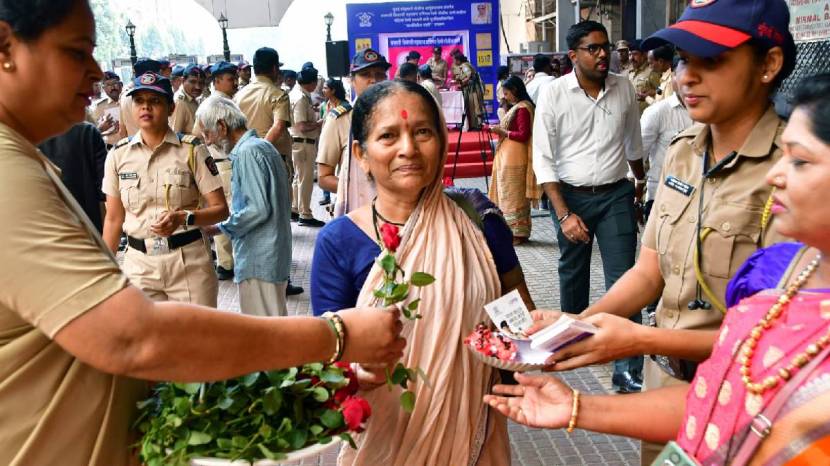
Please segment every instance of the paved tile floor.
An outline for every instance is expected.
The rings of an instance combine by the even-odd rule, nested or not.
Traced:
[[[616,465],[639,465],[639,443],[626,438],[577,431],[569,435],[563,430],[556,431],[528,428],[511,422],[509,428],[512,450],[512,464],[524,466]],[[559,289],[556,268],[558,254],[552,222],[545,212],[540,211],[534,213],[531,241],[516,248],[530,291],[538,307],[552,309],[558,308]],[[308,288],[314,242],[319,229],[303,227],[292,222],[293,238],[293,252],[291,277],[294,284]],[[559,374],[568,384],[584,392],[593,393],[610,393],[610,366],[604,365],[571,371]],[[237,290],[231,281],[220,282],[219,308],[239,311]],[[595,250],[592,266],[591,281],[591,300],[595,300],[604,292],[604,281],[599,253]],[[307,315],[311,313],[308,291],[288,298],[288,312],[292,315]],[[336,449],[314,458],[293,465],[335,465]],[[322,196],[316,185],[313,202],[315,217],[326,220],[329,216],[316,203]],[[458,180],[460,186],[478,188],[486,192],[483,178]]]

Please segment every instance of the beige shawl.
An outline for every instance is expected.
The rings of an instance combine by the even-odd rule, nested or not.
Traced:
[[[426,188],[418,205],[403,230],[401,244],[396,255],[408,277],[415,271],[431,273],[437,281],[420,290],[422,320],[404,322],[403,336],[408,340],[402,362],[408,367],[420,367],[427,373],[431,387],[420,380],[412,387],[417,397],[413,413],[407,414],[399,405],[400,386],[389,390],[386,385],[362,394],[370,402],[373,411],[365,432],[355,437],[360,449],[342,448],[339,464],[345,465],[448,465],[456,466],[497,464],[509,464],[510,456],[505,419],[482,404],[482,396],[488,392],[496,375],[492,369],[476,360],[463,345],[462,339],[472,331],[476,323],[487,320],[483,305],[500,296],[500,283],[493,259],[482,232],[456,204],[443,193],[440,168],[430,188]],[[372,292],[382,282],[382,270],[374,264],[359,295],[357,306],[373,306],[378,304]],[[443,166],[448,153],[445,145],[439,167]],[[410,299],[418,297],[416,289]]]

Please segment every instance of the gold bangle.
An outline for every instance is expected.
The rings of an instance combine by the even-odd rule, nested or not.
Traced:
[[[567,433],[572,433],[576,426],[579,407],[580,391],[572,388],[573,392],[573,400],[571,416],[567,429]]]
[[[342,357],[344,351],[345,341],[345,325],[341,317],[335,313],[327,312],[322,315],[331,328],[335,335],[335,349],[331,358],[325,362],[328,364],[332,364],[339,361]]]

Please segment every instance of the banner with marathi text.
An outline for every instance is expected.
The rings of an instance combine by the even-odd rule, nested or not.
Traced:
[[[448,0],[359,4],[351,3],[346,5],[350,56],[370,46],[386,57],[392,65],[389,74],[392,78],[411,50],[421,54],[419,65],[425,64],[430,57],[435,46],[441,46],[443,58],[452,66],[451,52],[455,49],[461,50],[478,72],[482,80],[488,114],[494,116],[497,108],[494,92],[497,79],[499,36],[499,4],[496,0],[475,2]]]

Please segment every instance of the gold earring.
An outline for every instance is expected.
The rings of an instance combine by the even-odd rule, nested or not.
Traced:
[[[11,71],[13,70],[15,66],[13,62],[11,61],[6,61],[2,63],[2,66],[3,70],[7,71]]]

